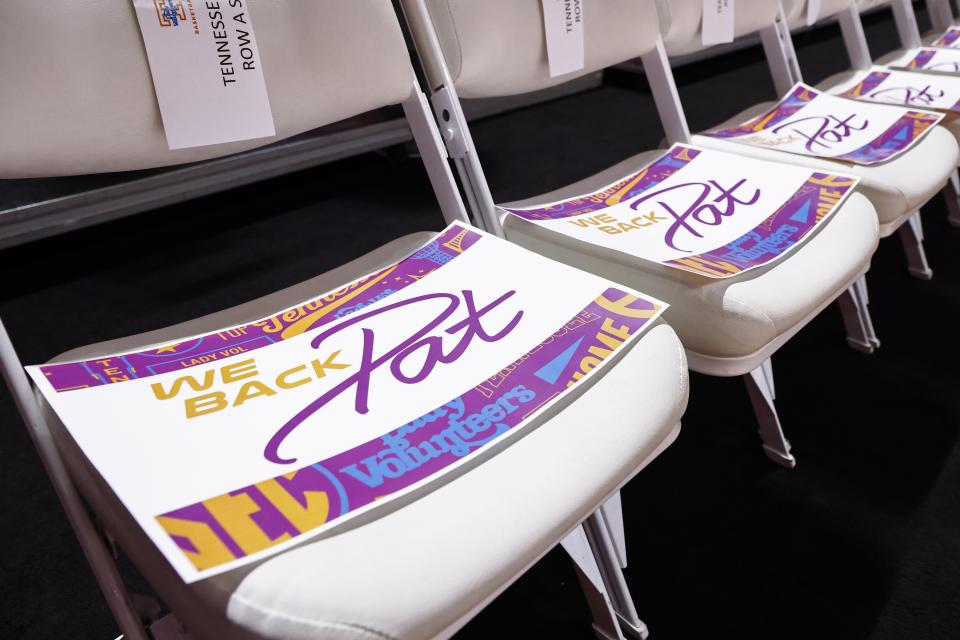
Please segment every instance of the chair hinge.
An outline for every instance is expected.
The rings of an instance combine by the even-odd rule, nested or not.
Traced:
[[[469,150],[469,136],[467,132],[463,113],[447,88],[443,87],[432,94],[430,99],[437,121],[441,137],[451,158],[462,158],[466,156]]]

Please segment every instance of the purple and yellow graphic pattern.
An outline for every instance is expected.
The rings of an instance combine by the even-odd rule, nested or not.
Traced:
[[[945,33],[932,43],[932,46],[936,47],[951,48],[960,48],[960,29],[953,27],[949,27]]]
[[[890,67],[911,70],[920,70],[949,75],[955,75],[960,74],[960,55],[957,50],[947,51],[940,49],[921,48],[917,50],[911,59],[903,63],[889,65]]]
[[[431,477],[525,423],[528,417],[571,387],[616,352],[658,315],[661,308],[652,302],[610,287],[526,354],[430,412],[379,437],[323,461],[158,515],[156,519],[197,570],[210,569],[270,548],[324,526],[348,514]]]
[[[524,219],[533,221],[542,220],[556,220],[595,212],[629,200],[652,188],[686,166],[700,154],[699,150],[678,145],[672,148],[663,156],[632,175],[601,191],[540,208],[528,209],[503,209]]]
[[[939,118],[934,114],[915,111],[908,111],[883,133],[862,147],[841,155],[829,156],[821,156],[826,159],[846,161],[856,164],[871,165],[887,161],[911,146],[917,141],[933,126],[939,122]],[[701,135],[724,139],[748,136],[776,126],[791,117],[821,94],[809,87],[799,86],[767,113],[737,127],[705,132]]]
[[[774,260],[797,245],[821,222],[830,215],[856,184],[856,179],[817,172],[813,172],[805,182],[781,207],[753,229],[736,240],[708,252],[663,262],[663,264],[713,278],[730,277]],[[691,163],[702,152],[698,149],[676,145],[663,156],[631,176],[601,191],[539,208],[525,209],[504,209],[512,214],[532,222],[563,219],[595,212],[622,203],[626,203],[650,190]]]
[[[773,214],[743,236],[721,247],[695,256],[669,261],[665,264],[710,277],[729,277],[772,261],[794,248],[821,222],[833,212],[856,183],[854,179],[817,172],[811,174],[810,178]]]
[[[80,362],[47,365],[40,368],[55,391],[61,392],[123,382],[186,369],[260,349],[278,341],[286,340],[351,314],[364,307],[396,293],[454,259],[472,246],[482,236],[465,228],[453,226],[406,259],[331,293],[265,319],[157,348],[119,356],[114,355]]]
[[[922,49],[917,51],[917,54],[908,62],[903,67],[911,69],[924,69],[930,62],[936,54],[936,51],[931,49]]]
[[[738,126],[725,129],[704,132],[703,135],[722,139],[750,135],[773,127],[791,117],[821,94],[804,86],[797,86],[794,90],[780,101],[776,106],[766,113]]]
[[[856,99],[864,96],[875,90],[881,83],[889,77],[889,73],[877,71],[873,71],[857,84],[840,94],[844,97],[852,98]]]
[[[903,99],[894,101],[877,99],[876,93],[885,81],[892,75],[888,72],[873,71],[858,83],[841,94],[844,98],[861,99],[872,102],[895,104],[902,104],[908,106],[917,106],[914,101],[923,101],[922,96],[926,95],[931,88],[936,89],[931,85],[918,89],[918,87],[896,87],[885,89],[885,91],[902,91]],[[929,107],[929,108],[949,111],[960,115],[960,100],[948,108],[940,107]],[[934,77],[928,74],[909,74],[916,77],[919,84],[925,79],[935,83]],[[925,115],[927,120],[934,120],[936,116],[930,113],[920,115]],[[933,124],[940,121],[937,118]],[[924,131],[931,125],[927,125]]]

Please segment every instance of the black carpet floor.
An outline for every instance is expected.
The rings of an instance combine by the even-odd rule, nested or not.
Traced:
[[[762,455],[742,381],[692,375],[690,404],[679,440],[623,491],[630,563],[626,573],[639,611],[657,639],[960,639],[960,371],[956,316],[960,316],[960,231],[947,225],[944,204],[937,199],[924,210],[928,254],[936,276],[928,283],[909,277],[897,238],[882,242],[869,275],[873,317],[884,345],[871,357],[846,348],[839,310],[830,307],[796,336],[775,358],[779,410],[800,465],[792,472],[776,467]],[[443,226],[419,162],[389,154],[372,154],[0,253],[0,311],[26,363],[36,363],[80,344],[153,329],[242,302],[311,277],[407,232]],[[6,390],[0,393],[0,481],[5,486],[0,503],[0,638],[115,638],[116,629]],[[643,80],[611,73],[604,88],[480,122],[473,132],[497,199],[508,200],[552,189],[659,144],[662,135],[649,91]],[[569,561],[555,549],[461,631],[459,638],[590,638],[589,616]],[[759,48],[681,69],[677,75],[691,126],[702,129],[774,94]],[[817,81],[846,66],[838,29],[825,28],[796,39],[807,81]],[[869,18],[867,32],[876,55],[894,47],[897,38],[888,14]],[[129,566],[124,569],[135,587],[139,580]]]

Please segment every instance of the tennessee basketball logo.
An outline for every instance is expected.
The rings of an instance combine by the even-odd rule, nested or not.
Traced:
[[[182,2],[174,2],[174,0],[154,0],[154,3],[160,25],[164,27],[179,26],[180,22],[186,20],[186,14]]]

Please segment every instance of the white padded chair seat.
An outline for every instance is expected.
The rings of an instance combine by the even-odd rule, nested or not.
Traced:
[[[867,269],[878,240],[878,226],[875,212],[867,199],[855,192],[816,234],[782,260],[728,279],[713,279],[635,258],[552,232],[511,215],[505,215],[504,226],[508,238],[527,248],[552,258],[644,291],[669,303],[664,319],[676,330],[687,351],[707,357],[733,359],[724,375],[740,375],[755,367],[736,362],[760,351],[783,335],[799,328],[798,324],[834,299],[854,278]],[[664,152],[650,151],[630,158],[598,174],[560,190],[502,206],[525,207],[592,192],[642,167]],[[691,369],[698,370],[696,360],[691,359]]]
[[[951,133],[960,144],[960,118],[956,117],[950,117],[941,122],[941,126]]]
[[[882,237],[890,234],[914,211],[942,189],[960,158],[960,150],[954,137],[942,127],[938,126],[929,131],[911,150],[885,163],[869,166],[859,165],[767,149],[702,135],[692,135],[692,144],[756,158],[858,176],[862,179],[857,189],[868,198],[876,210],[880,224]],[[763,114],[775,106],[775,102],[764,102],[747,109],[713,129],[719,129],[735,126]]]
[[[860,72],[852,71],[848,71],[832,75],[817,85],[818,88],[824,91],[828,91],[836,87],[844,85],[852,80],[855,75]],[[960,143],[960,117],[948,115],[941,122],[939,126],[949,132]],[[885,65],[905,55],[907,51],[906,49],[900,49],[883,56],[875,61],[877,65]]]
[[[659,321],[596,381],[574,397],[561,413],[484,463],[412,503],[350,522],[347,526],[257,563],[185,587],[88,463],[54,415],[47,410],[59,447],[77,484],[95,512],[197,640],[230,638],[244,640],[369,640],[428,638],[460,627],[675,438],[688,395],[685,355],[674,331]],[[239,307],[166,329],[75,350],[56,358],[62,360],[115,352],[257,318],[392,263],[421,245],[431,234],[416,234],[399,239],[353,262],[304,283]]]

